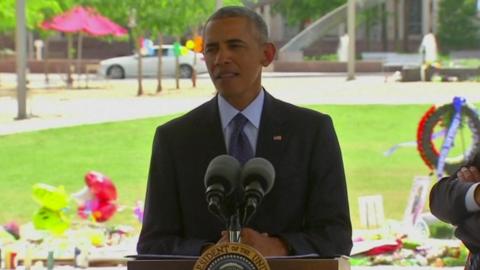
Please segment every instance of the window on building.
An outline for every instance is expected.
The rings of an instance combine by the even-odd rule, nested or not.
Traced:
[[[410,13],[409,15],[410,19],[408,23],[408,30],[409,34],[420,35],[422,34],[422,0],[411,0],[410,5],[411,3],[410,9]]]

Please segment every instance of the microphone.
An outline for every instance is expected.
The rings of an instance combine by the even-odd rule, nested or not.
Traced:
[[[228,155],[220,155],[211,160],[207,168],[204,179],[204,183],[206,190],[206,199],[208,203],[208,208],[210,212],[226,223],[228,223],[228,218],[226,215],[226,210],[224,207],[224,199],[228,196],[235,190],[237,179],[238,179],[241,165],[236,159]]]
[[[255,212],[258,206],[261,202],[264,196],[270,192],[274,184],[275,178],[275,170],[272,164],[266,159],[257,157],[249,160],[244,166],[241,176],[241,181],[244,191],[244,199],[245,203],[244,208],[243,224],[246,225]]]

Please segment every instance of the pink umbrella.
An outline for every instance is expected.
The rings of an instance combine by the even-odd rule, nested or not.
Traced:
[[[52,30],[69,33],[78,33],[79,35],[78,44],[77,71],[80,76],[80,65],[82,42],[82,33],[94,36],[103,36],[107,35],[120,36],[127,34],[127,30],[101,15],[93,8],[78,6],[62,14],[55,16],[51,21],[44,21],[41,25],[42,28]],[[68,82],[69,87],[73,81],[71,77],[70,68],[68,68]],[[68,49],[70,52],[70,47]]]
[[[41,26],[45,29],[55,30],[57,31],[71,33],[83,32],[93,36],[99,36],[110,35],[121,36],[127,34],[127,30],[111,21],[107,18],[101,15],[93,8],[77,6],[70,10],[53,18],[52,20],[43,22]]]

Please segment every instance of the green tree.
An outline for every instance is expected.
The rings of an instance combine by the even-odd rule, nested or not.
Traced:
[[[26,23],[27,29],[31,31],[39,29],[40,23],[49,18],[55,14],[61,12],[62,10],[57,0],[46,0],[38,1],[30,0],[26,2]],[[0,3],[0,33],[12,33],[15,29],[16,24],[15,7],[15,0],[2,0]]]
[[[279,12],[281,14],[286,18],[289,25],[296,25],[300,24],[303,28],[306,23],[316,20],[330,11],[346,3],[347,0],[331,0],[327,1],[311,0],[282,0],[280,1],[276,1],[273,6],[275,11]]]
[[[4,0],[0,1],[0,33],[12,33],[15,28],[16,23],[15,18],[15,0]]]
[[[475,25],[476,13],[476,0],[442,0],[440,3],[439,18],[439,24],[438,35],[441,49],[445,51],[452,49],[463,49],[478,46],[479,36],[478,26]]]
[[[103,15],[123,26],[127,26],[129,31],[129,38],[133,41],[136,52],[138,56],[138,63],[137,67],[138,71],[137,79],[138,83],[137,95],[139,96],[143,95],[143,81],[142,83],[143,72],[142,68],[141,45],[139,41],[141,37],[144,37],[145,31],[149,29],[149,19],[146,11],[153,9],[155,9],[157,0],[124,0],[120,1],[102,0],[77,0],[76,2],[80,5],[93,7]]]

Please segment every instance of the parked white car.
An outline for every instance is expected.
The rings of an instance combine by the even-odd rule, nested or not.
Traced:
[[[138,58],[137,54],[128,56],[118,57],[106,59],[100,62],[99,74],[103,76],[116,79],[132,77],[136,77],[138,72]],[[207,69],[203,54],[188,50],[187,54],[179,57],[179,62],[180,66],[179,71],[181,78],[191,78],[193,73],[193,66],[195,54],[197,58],[195,67],[197,74],[206,73]],[[162,72],[164,77],[175,77],[175,64],[174,45],[162,45]],[[143,72],[143,77],[157,77],[158,62],[158,58],[157,54],[158,50],[158,46],[154,46],[152,55],[144,55],[142,60]]]

